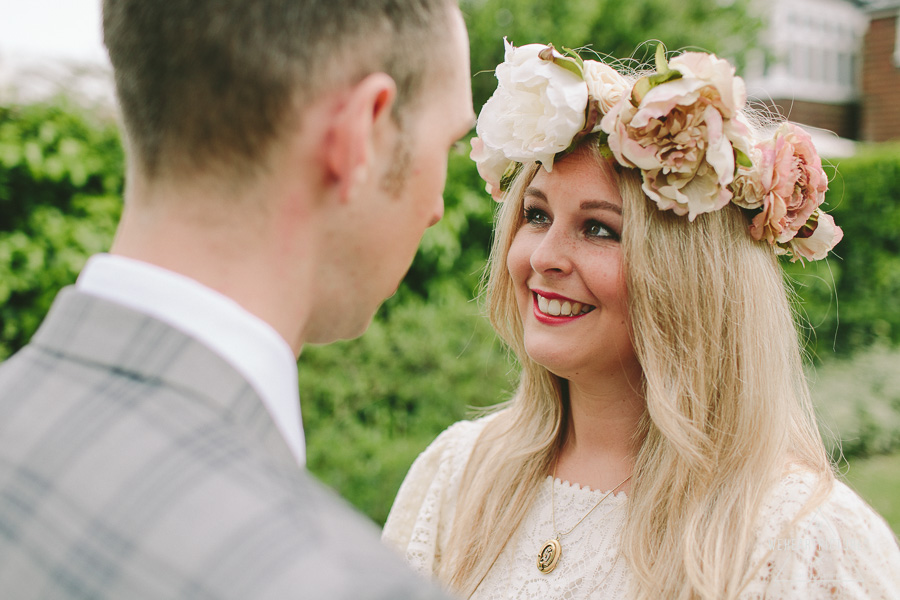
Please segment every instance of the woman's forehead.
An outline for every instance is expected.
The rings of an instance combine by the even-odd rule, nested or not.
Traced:
[[[621,195],[612,169],[602,161],[586,152],[577,152],[569,155],[554,164],[552,172],[547,172],[544,168],[539,169],[525,191],[525,196],[537,196],[549,202],[564,200],[582,203],[593,201],[603,201],[621,206],[622,202]]]

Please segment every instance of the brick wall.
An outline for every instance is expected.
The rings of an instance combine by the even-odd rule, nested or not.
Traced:
[[[863,94],[861,139],[868,141],[883,141],[900,139],[900,68],[894,65],[893,57],[898,19],[896,15],[873,16],[864,40],[862,67],[862,90]]]
[[[828,104],[795,100],[775,99],[765,103],[767,108],[792,121],[833,132],[843,138],[858,139],[859,129],[859,108],[857,104]]]

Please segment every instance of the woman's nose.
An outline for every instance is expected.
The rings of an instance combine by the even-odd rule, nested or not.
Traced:
[[[536,273],[550,273],[565,274],[572,271],[572,253],[574,249],[574,242],[563,229],[553,224],[545,233],[531,255],[531,266]]]

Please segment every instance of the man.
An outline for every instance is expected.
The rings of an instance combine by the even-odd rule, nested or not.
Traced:
[[[442,598],[380,546],[374,528],[313,481],[303,470],[304,448],[296,385],[296,358],[304,345],[361,335],[381,301],[392,294],[408,267],[424,229],[441,219],[447,151],[473,125],[466,31],[458,8],[448,0],[104,0],[104,37],[114,69],[129,157],[125,211],[110,255],[93,256],[74,287],[62,291],[32,343],[0,367],[0,598]]]

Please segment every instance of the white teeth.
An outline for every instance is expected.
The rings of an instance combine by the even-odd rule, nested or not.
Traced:
[[[579,316],[587,313],[593,310],[593,306],[577,302],[565,301],[561,301],[557,299],[548,299],[536,293],[539,311],[548,315],[568,317]]]
[[[552,299],[554,300],[550,300],[548,308],[547,313],[553,316],[559,316],[561,312],[561,303],[556,299]]]

